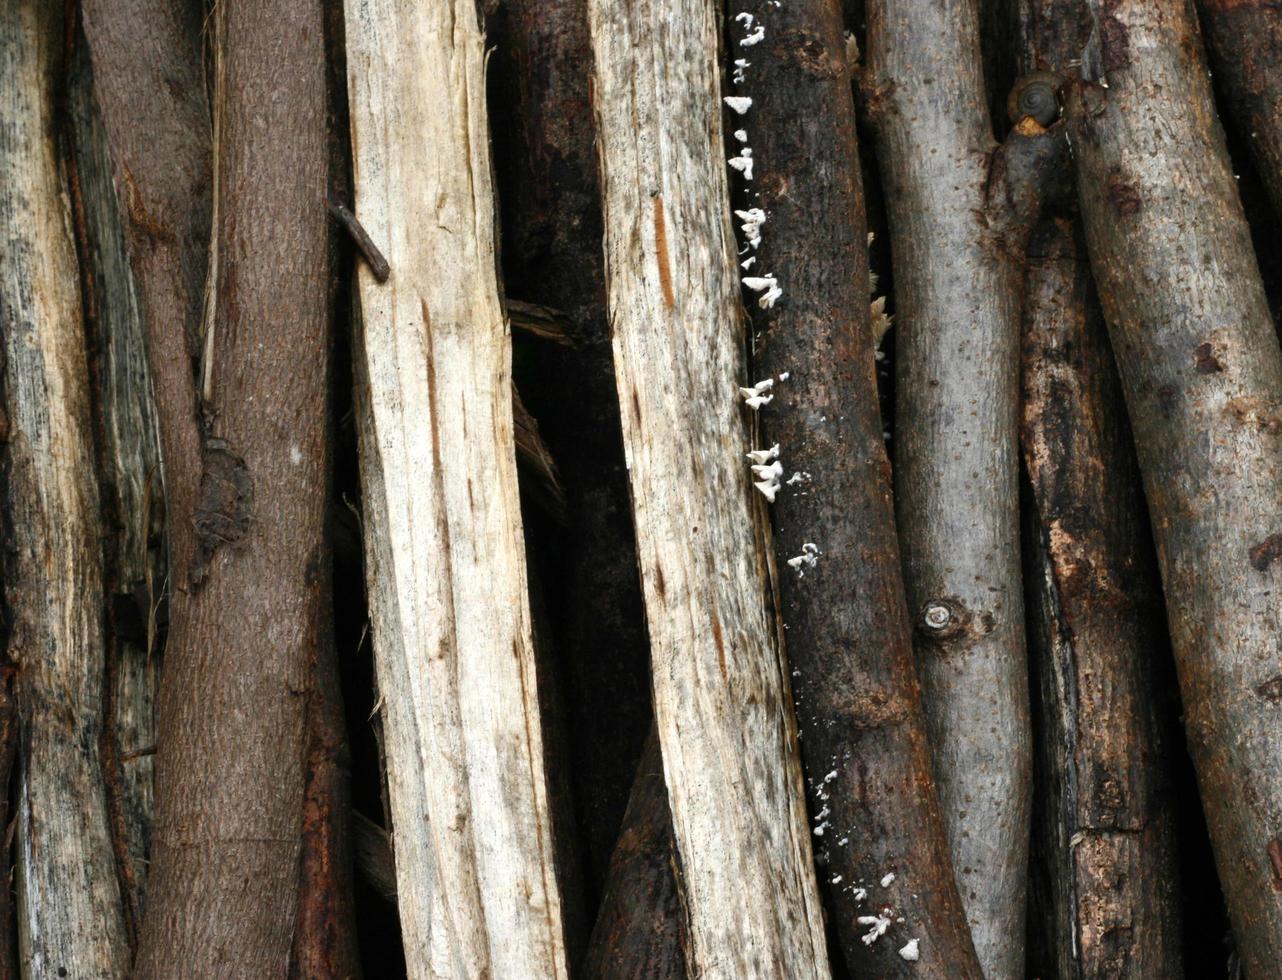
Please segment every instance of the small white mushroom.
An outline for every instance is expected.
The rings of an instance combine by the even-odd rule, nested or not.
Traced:
[[[764,464],[778,458],[780,449],[779,444],[776,444],[768,449],[751,451],[745,455],[756,464]]]
[[[905,960],[910,962],[914,962],[918,961],[920,956],[919,949],[919,940],[915,938],[910,940],[902,947],[898,951],[899,955]]]
[[[747,96],[729,96],[722,99],[731,110],[740,115],[745,114],[752,104],[752,99]]]

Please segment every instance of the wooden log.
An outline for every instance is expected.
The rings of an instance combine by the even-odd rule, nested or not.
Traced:
[[[678,980],[687,976],[684,925],[678,882],[676,853],[657,731],[652,727],[644,748],[615,850],[612,856],[604,894],[581,974],[593,980]]]
[[[653,693],[689,929],[688,969],[694,976],[827,975],[827,957],[813,867],[786,670],[765,612],[764,497],[754,490],[744,454],[755,448],[738,388],[747,384],[724,164],[715,9],[707,0],[590,0],[589,11],[596,66],[595,102],[603,193],[608,305],[651,649]]]
[[[136,946],[144,896],[154,805],[154,757],[156,742],[156,699],[164,648],[165,509],[157,414],[147,354],[145,328],[126,245],[108,141],[97,106],[87,47],[79,36],[69,65],[67,106],[72,152],[67,163],[80,262],[86,324],[91,353],[89,363],[102,518],[105,532],[104,583],[108,625],[106,667],[107,719],[101,741],[113,843],[132,948]]]
[[[55,92],[63,67],[60,5],[24,0],[5,0],[0,21],[0,241],[0,347],[3,351],[5,594],[8,659],[17,671],[15,689],[22,727],[16,839],[19,952],[25,976],[120,977],[128,970],[129,948],[108,823],[107,802],[98,753],[104,679],[101,530],[91,427],[88,377],[76,258],[55,142]]]
[[[1018,520],[1018,339],[1023,247],[1039,206],[1039,189],[1062,153],[1062,134],[1018,126],[999,149],[993,141],[981,71],[978,6],[975,0],[873,0],[868,5],[868,69],[865,84],[890,219],[896,306],[895,492],[906,587],[917,634],[917,656],[937,778],[958,882],[982,969],[989,978],[1022,976],[1031,757]]]
[[[328,371],[325,67],[320,8],[308,0],[283,0],[265,5],[219,5],[214,20],[215,213],[209,297],[202,340],[199,481],[195,497],[179,497],[191,510],[171,509],[173,522],[195,532],[171,553],[172,627],[161,705],[153,859],[137,966],[140,977],[185,975],[213,963],[229,975],[281,975],[287,967],[294,930],[303,797],[307,699],[313,653],[327,633],[329,562],[323,531],[327,467],[326,390]],[[130,143],[122,138],[119,165],[137,231],[147,234],[149,201],[128,164]],[[166,208],[177,196],[158,172],[173,162],[149,160],[144,171]],[[107,16],[101,21],[103,48],[115,29],[137,42],[132,53],[147,50],[127,26]],[[180,430],[190,419],[178,410],[161,421]],[[157,18],[177,32],[174,12]],[[164,130],[170,141],[187,135]],[[174,98],[193,98],[180,87]]]
[[[1160,589],[1121,390],[1094,294],[1083,243],[1076,240],[1071,218],[1041,224],[1030,243],[1023,345],[1023,456],[1034,505],[1025,513],[1031,655],[1035,658],[1034,702],[1039,726],[1040,820],[1034,827],[1050,887],[1042,918],[1034,921],[1051,955],[1046,974],[1070,980],[1119,974],[1158,978],[1181,976],[1181,922],[1171,755],[1158,707],[1154,662],[1166,652]]]
[[[758,245],[743,242],[750,275],[774,275],[783,294],[771,304],[749,302],[754,329],[753,380],[771,379],[773,400],[759,409],[762,447],[779,446],[780,487],[772,510],[781,602],[819,865],[829,913],[851,974],[885,977],[979,977],[979,968],[958,890],[935,786],[912,646],[912,627],[904,592],[873,358],[865,219],[853,105],[839,0],[792,0],[778,7],[764,0],[734,0],[730,49],[751,63],[736,74],[735,94],[753,99],[729,152],[752,155],[752,180],[743,182],[746,204],[767,214]],[[764,30],[763,41],[743,49],[736,41]]]
[[[476,5],[463,1],[412,8],[381,0],[348,8],[346,23],[357,217],[388,258],[392,277],[381,287],[364,267],[358,270],[362,329],[356,353],[365,408],[362,448],[371,601],[379,685],[387,705],[386,727],[400,906],[410,976],[432,975],[442,949],[459,976],[564,976],[567,970],[553,851],[516,476],[510,381],[510,341],[496,282],[493,206],[484,91],[484,49]]]
[[[1130,413],[1163,577],[1168,619],[1183,698],[1186,733],[1243,967],[1249,976],[1272,976],[1282,958],[1282,772],[1276,763],[1282,750],[1281,681],[1282,609],[1277,603],[1282,551],[1282,359],[1188,8],[1177,0],[1120,0],[1096,9],[1096,40],[1082,56],[1083,79],[1069,88],[1068,112],[1089,253]]]
[[[495,23],[491,105],[503,106],[511,118],[494,125],[504,237],[502,255],[506,288],[514,294],[564,312],[550,324],[565,327],[559,335],[543,328],[540,335],[559,342],[530,351],[531,371],[545,391],[538,422],[554,451],[567,488],[564,531],[541,552],[570,752],[567,766],[573,784],[587,904],[595,909],[629,798],[632,777],[650,721],[649,650],[638,574],[605,298],[600,192],[589,89],[592,57],[585,0],[512,0],[503,4]],[[513,327],[530,331],[549,319],[541,307],[507,300]]]
[[[1278,216],[1282,217],[1282,12],[1272,0],[1198,0],[1197,9],[1210,63],[1219,86],[1226,96],[1232,119],[1249,149],[1257,170]]]

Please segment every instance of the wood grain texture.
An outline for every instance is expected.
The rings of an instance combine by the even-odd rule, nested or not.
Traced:
[[[106,662],[109,723],[104,726],[102,747],[116,860],[133,944],[142,912],[154,806],[154,755],[156,743],[156,705],[167,617],[163,596],[166,570],[164,491],[157,416],[142,313],[127,250],[110,149],[97,105],[87,47],[80,37],[68,73],[67,116],[72,154],[68,166],[80,259],[87,331],[91,346],[90,367],[102,517],[105,531],[104,566],[108,629]]]
[[[790,0],[778,8],[766,0],[733,0],[730,10],[766,33],[761,43],[739,50],[749,61],[734,92],[753,98],[751,109],[734,123],[743,127],[754,163],[752,182],[744,182],[745,203],[767,213],[751,271],[770,270],[784,293],[769,309],[752,301],[754,380],[774,377],[773,401],[759,410],[762,446],[779,445],[785,481],[771,510],[781,603],[817,852],[829,915],[851,974],[884,977],[979,977],[979,968],[956,882],[935,785],[912,645],[912,624],[904,592],[885,443],[876,387],[870,318],[866,223],[850,80],[838,0]],[[870,943],[868,919],[890,908],[892,925]],[[813,566],[787,567],[809,544],[820,552]],[[897,951],[916,938],[921,959],[908,962]],[[730,32],[733,41],[748,33],[741,20]]]
[[[724,162],[715,7],[708,0],[590,0],[589,11],[596,65],[595,100],[603,193],[608,305],[643,588],[651,643],[652,684],[689,933],[688,970],[705,977],[827,976],[828,968],[786,671],[765,611],[764,498],[753,489],[745,453],[754,448],[738,388],[748,383]]]
[[[61,6],[32,0],[7,0],[0,9],[0,242],[0,319],[6,435],[4,460],[5,591],[8,656],[17,671],[16,690],[22,727],[16,840],[19,950],[25,976],[122,977],[128,969],[129,951],[111,841],[98,745],[103,707],[104,624],[98,488],[95,477],[85,344],[75,250],[54,139],[54,92],[61,70]]]
[[[1030,244],[1024,321],[1022,450],[1032,496],[1026,515],[1026,580],[1039,740],[1038,870],[1033,879],[1049,883],[1036,924],[1051,955],[1046,972],[1064,980],[1123,975],[1158,978],[1181,976],[1181,923],[1171,751],[1154,667],[1167,655],[1160,587],[1122,395],[1081,242],[1069,217],[1041,224]]]
[[[992,137],[980,59],[978,3],[974,0],[873,0],[868,5],[868,71],[864,82],[886,196],[893,256],[896,314],[895,494],[905,579],[936,774],[959,886],[982,969],[991,980],[1022,976],[1031,756],[1018,519],[1018,333],[1023,248],[1040,203],[1039,188],[1063,151],[1062,133],[1017,130],[999,148]]]
[[[1085,78],[1070,89],[1068,107],[1087,244],[1130,414],[1161,570],[1185,716],[1185,729],[1239,951],[1247,976],[1273,976],[1282,960],[1282,686],[1282,607],[1277,602],[1282,556],[1282,358],[1188,8],[1181,0],[1110,0],[1095,7],[1098,42],[1083,55]]]
[[[379,687],[387,704],[386,727],[401,916],[411,976],[439,975],[438,952],[448,949],[449,969],[462,976],[562,977],[567,970],[546,778],[516,476],[510,382],[510,339],[498,292],[481,28],[470,0],[418,5],[409,10],[389,0],[358,0],[345,9],[357,216],[389,260],[392,277],[380,287],[364,267],[359,272],[362,335],[358,353],[369,411],[362,446],[367,537],[374,539],[370,575]]]

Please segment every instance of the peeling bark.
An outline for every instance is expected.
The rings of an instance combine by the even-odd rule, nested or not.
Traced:
[[[1227,96],[1233,120],[1247,145],[1277,214],[1282,218],[1282,9],[1275,0],[1198,0],[1198,13],[1210,60],[1220,87]]]
[[[1023,249],[1039,207],[1040,188],[1062,165],[1062,133],[1033,124],[1017,127],[999,149],[992,138],[980,63],[978,6],[975,0],[875,0],[868,5],[869,69],[865,83],[890,218],[896,301],[896,504],[909,604],[917,629],[916,647],[935,769],[961,895],[984,974],[991,978],[1022,976],[1031,756],[1018,521],[1018,339]]]
[[[1023,348],[1023,453],[1034,503],[1026,516],[1027,586],[1039,735],[1040,824],[1034,826],[1050,884],[1041,925],[1052,959],[1050,974],[1065,980],[1119,975],[1160,978],[1181,976],[1181,932],[1171,756],[1159,715],[1153,664],[1166,650],[1160,589],[1121,391],[1096,302],[1083,245],[1076,240],[1071,218],[1042,223],[1030,243]]]
[[[88,374],[75,249],[54,136],[54,92],[63,68],[60,4],[7,0],[0,15],[0,242],[0,349],[3,355],[5,596],[8,658],[16,672],[14,687],[21,727],[17,844],[18,937],[24,975],[115,978],[128,971],[129,949],[108,821],[107,800],[98,751],[102,721],[105,654],[98,484],[95,479]]]
[[[683,914],[677,880],[677,860],[657,732],[650,729],[611,862],[604,895],[582,970],[582,977],[599,980],[678,980],[687,976]]]
[[[772,510],[781,604],[813,821],[814,845],[830,913],[852,976],[979,977],[979,968],[956,882],[935,786],[912,648],[912,630],[903,584],[873,360],[865,222],[854,114],[839,3],[834,0],[791,0],[781,8],[760,0],[734,0],[730,11],[766,33],[763,42],[745,49],[734,43],[746,34],[742,20],[731,29],[731,50],[751,61],[734,92],[754,99],[741,121],[748,141],[733,140],[728,153],[749,146],[754,164],[748,202],[768,214],[757,248],[745,243],[753,274],[770,271],[784,293],[771,307],[751,301],[754,330],[753,380],[774,379],[773,401],[760,408],[761,446],[779,445],[783,483]],[[870,943],[867,917],[887,914],[892,925]],[[908,961],[897,951],[916,938],[921,959]]]
[[[1070,88],[1068,110],[1089,252],[1130,412],[1163,578],[1169,624],[1184,703],[1186,732],[1236,938],[1248,976],[1270,976],[1282,960],[1282,773],[1277,764],[1282,745],[1279,666],[1282,620],[1272,543],[1282,531],[1282,413],[1282,359],[1188,10],[1179,0],[1112,0],[1096,9],[1096,41],[1083,55],[1084,79]]]
[[[753,490],[745,454],[753,447],[737,387],[747,384],[723,152],[715,8],[706,0],[590,0],[589,11],[597,75],[594,91],[603,193],[608,303],[642,581],[650,635],[654,705],[672,814],[689,937],[688,970],[709,977],[826,976],[827,956],[813,867],[786,667],[762,605],[766,581],[764,499]]]
[[[475,5],[467,0],[405,9],[389,0],[379,0],[345,11],[357,216],[388,257],[392,277],[381,287],[365,268],[358,270],[361,326],[355,352],[361,408],[361,450],[372,618],[380,688],[387,703],[386,729],[401,918],[410,975],[564,976],[567,968],[540,717],[516,473],[510,379],[511,349],[496,278],[492,186],[484,97],[483,38]]]

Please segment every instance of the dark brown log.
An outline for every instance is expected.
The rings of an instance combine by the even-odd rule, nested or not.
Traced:
[[[1282,218],[1282,6],[1275,0],[1198,0],[1197,8],[1211,66],[1220,89],[1226,95],[1233,120],[1250,152],[1277,214]]]
[[[572,347],[543,345],[530,352],[531,372],[543,382],[544,398],[532,406],[565,483],[567,520],[563,532],[540,549],[561,689],[564,697],[573,787],[589,908],[598,900],[628,798],[630,781],[649,724],[648,643],[641,600],[605,298],[600,192],[589,90],[592,59],[584,0],[512,0],[503,4],[493,29],[497,50],[491,71],[497,94],[492,103],[502,206],[503,266],[506,288],[527,303],[507,302],[513,325],[529,330],[548,317],[531,303],[560,309]]]
[[[1181,0],[1112,0],[1097,7],[1094,42],[1083,55],[1083,78],[1069,89],[1068,109],[1087,243],[1132,422],[1163,578],[1168,618],[1184,705],[1186,732],[1243,966],[1249,977],[1273,976],[1282,957],[1282,744],[1281,609],[1277,601],[1282,551],[1282,360],[1189,11]]]
[[[1022,976],[1024,903],[1031,778],[1031,753],[1018,530],[1018,337],[1023,247],[1038,211],[1039,187],[1058,168],[1063,137],[1034,123],[1016,128],[999,150],[993,140],[981,71],[978,5],[974,0],[876,0],[868,5],[868,70],[865,85],[890,217],[896,300],[896,504],[909,604],[916,620],[918,661],[937,777],[958,881],[982,968],[989,978]]]
[[[153,865],[138,962],[140,976],[172,976],[215,966],[223,974],[279,975],[285,970],[293,931],[304,778],[305,715],[312,653],[328,630],[322,596],[329,579],[321,526],[325,496],[325,386],[327,370],[324,51],[319,4],[219,5],[214,19],[215,109],[218,184],[209,310],[203,337],[199,331],[209,143],[195,10],[151,3],[101,2],[86,7],[86,25],[146,314],[160,411],[172,527],[170,669],[162,692]],[[201,351],[201,417],[190,368],[195,351]]]
[[[1039,722],[1039,813],[1033,834],[1050,888],[1033,923],[1051,957],[1044,974],[1068,980],[1120,975],[1161,978],[1181,976],[1181,940],[1171,756],[1159,715],[1154,662],[1166,653],[1161,594],[1120,386],[1096,301],[1083,244],[1076,240],[1071,216],[1041,224],[1030,243],[1023,345],[1023,454],[1033,505],[1026,514],[1026,558],[1031,654],[1035,661],[1034,716]]]
[[[676,980],[686,976],[685,940],[677,871],[677,859],[657,734],[652,727],[639,764],[616,848],[611,858],[605,891],[581,973],[588,980]]]
[[[851,974],[893,977],[979,977],[979,969],[955,879],[932,773],[896,535],[888,465],[874,374],[865,220],[850,82],[838,0],[791,0],[780,7],[764,0],[733,0],[730,55],[747,59],[733,94],[753,99],[748,113],[730,120],[748,139],[733,138],[731,153],[751,153],[752,180],[743,182],[748,205],[765,211],[759,246],[743,243],[750,276],[774,276],[783,295],[771,305],[750,301],[754,331],[753,380],[773,379],[773,400],[758,410],[762,446],[779,445],[780,483],[772,511],[778,584],[813,825],[814,847],[830,912]],[[764,29],[764,41],[745,48],[735,42]]]

